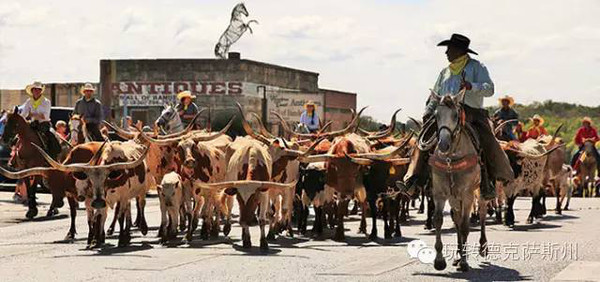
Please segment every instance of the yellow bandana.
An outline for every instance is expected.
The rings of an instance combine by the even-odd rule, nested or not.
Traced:
[[[183,108],[184,111],[187,111],[188,107],[188,105],[184,105]]]
[[[32,98],[32,102],[33,100],[32,105],[33,109],[37,110],[37,109],[41,104],[43,101],[43,96],[39,96],[41,97],[37,100],[33,99],[33,96]]]
[[[457,75],[461,73],[466,65],[469,59],[469,56],[466,54],[454,60],[449,64],[449,68],[450,70],[452,75]]]

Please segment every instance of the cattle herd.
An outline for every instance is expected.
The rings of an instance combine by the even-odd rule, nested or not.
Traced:
[[[280,118],[285,137],[274,136],[264,127],[258,117],[250,122],[242,106],[237,104],[245,134],[234,139],[226,134],[234,119],[218,133],[189,127],[183,131],[167,135],[137,131],[126,131],[108,123],[104,123],[121,137],[122,141],[83,142],[65,150],[64,156],[54,159],[37,146],[35,138],[29,142],[25,133],[15,132],[28,152],[21,156],[33,158],[36,162],[25,162],[16,171],[1,170],[2,175],[15,179],[27,179],[27,183],[42,182],[53,194],[52,208],[60,207],[65,196],[70,208],[71,220],[66,239],[73,240],[76,234],[75,221],[78,202],[85,203],[89,233],[86,241],[90,248],[103,248],[106,236],[114,232],[118,221],[118,247],[130,244],[132,227],[136,227],[144,236],[149,231],[145,216],[146,196],[150,190],[156,190],[160,201],[161,223],[158,234],[161,242],[169,242],[185,231],[185,240],[192,241],[200,223],[199,238],[203,240],[229,234],[231,230],[233,208],[236,201],[243,248],[251,248],[250,227],[258,225],[260,229],[260,249],[268,249],[268,241],[283,233],[293,237],[293,220],[299,233],[306,233],[310,206],[314,209],[313,233],[320,236],[326,228],[334,229],[333,240],[345,241],[344,219],[349,213],[349,202],[361,210],[360,231],[375,240],[378,236],[377,217],[384,221],[384,237],[402,236],[400,224],[408,220],[409,207],[417,198],[421,201],[420,213],[428,202],[426,228],[432,229],[433,207],[431,188],[425,185],[413,194],[397,187],[396,182],[402,180],[418,150],[418,130],[396,133],[396,110],[387,129],[377,132],[369,132],[359,128],[359,120],[362,110],[354,115],[346,128],[338,131],[328,131],[327,125],[315,133],[296,133]],[[568,195],[570,168],[563,165],[565,154],[556,134],[547,138],[520,143],[500,142],[513,165],[515,181],[496,183],[497,199],[489,202],[475,201],[470,209],[474,215],[483,210],[511,227],[515,221],[512,207],[517,195],[532,194],[532,207],[529,222],[545,213],[545,197],[550,191],[557,198],[557,212],[561,211],[563,198]],[[114,218],[105,229],[109,208],[114,210]],[[30,203],[29,217],[36,215],[35,203]],[[371,217],[371,230],[367,233],[367,216]],[[133,215],[132,199],[135,204],[135,219]],[[20,119],[14,113],[9,119]]]

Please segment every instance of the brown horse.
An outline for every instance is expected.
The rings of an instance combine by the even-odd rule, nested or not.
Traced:
[[[19,170],[36,167],[46,167],[48,165],[36,149],[31,144],[42,146],[42,142],[38,133],[33,130],[28,123],[22,116],[18,114],[18,106],[12,112],[8,114],[4,133],[2,138],[5,143],[11,143],[15,137],[19,139],[16,144],[16,153],[8,164]],[[36,191],[37,185],[42,183],[42,178],[39,176],[32,176],[22,179],[26,186],[28,202],[28,210],[25,216],[29,219],[34,218],[38,213],[36,197]],[[64,206],[63,196],[53,195],[53,200],[46,216],[51,216],[57,213],[56,208]]]
[[[580,188],[582,193],[582,197],[588,196],[589,197],[593,197],[594,178],[596,174],[597,166],[597,162],[596,158],[594,142],[591,140],[584,140],[583,150],[579,157],[579,167],[577,170],[577,175],[581,180],[581,184]]]

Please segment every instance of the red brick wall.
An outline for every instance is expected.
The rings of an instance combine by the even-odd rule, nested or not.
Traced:
[[[352,114],[349,109],[356,111],[356,93],[351,93],[331,90],[323,89],[319,89],[320,93],[324,94],[325,106],[326,109],[325,114],[325,122],[329,121],[333,121],[332,125],[331,130],[338,130],[343,128],[350,122]]]

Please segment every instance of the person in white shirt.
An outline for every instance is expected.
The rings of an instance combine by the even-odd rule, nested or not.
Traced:
[[[41,82],[36,81],[26,87],[25,91],[30,96],[21,107],[20,115],[29,120],[32,128],[38,132],[50,156],[55,157],[61,150],[60,145],[54,134],[50,130],[52,127],[50,119],[51,105],[50,100],[43,96],[44,87]]]

